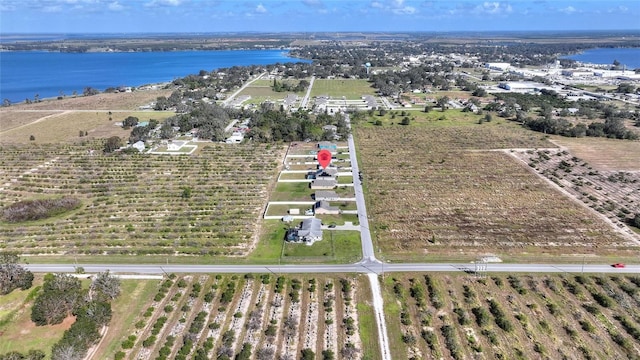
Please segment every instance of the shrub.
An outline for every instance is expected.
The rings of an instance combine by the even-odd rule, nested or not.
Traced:
[[[19,201],[4,208],[2,216],[5,221],[13,223],[43,219],[58,215],[71,210],[78,208],[81,204],[80,200],[74,197],[68,196],[56,199],[44,199]]]

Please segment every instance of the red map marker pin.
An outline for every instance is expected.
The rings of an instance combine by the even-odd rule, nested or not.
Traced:
[[[317,156],[318,162],[323,169],[326,169],[331,162],[332,158],[332,155],[330,151],[326,149],[321,149],[317,154]]]

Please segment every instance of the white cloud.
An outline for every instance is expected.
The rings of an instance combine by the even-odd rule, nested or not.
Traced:
[[[261,3],[257,5],[255,11],[257,13],[266,13],[267,11],[267,10]]]
[[[415,8],[411,6],[405,6],[405,7],[393,9],[393,13],[399,15],[410,15],[416,13],[416,8]]]
[[[152,0],[148,2],[143,6],[150,7],[171,6],[178,6],[182,4],[184,0]]]
[[[475,7],[474,10],[475,13],[486,14],[492,14],[511,13],[513,9],[510,4],[505,4],[495,1],[497,2],[485,2],[482,4]]]
[[[124,6],[120,4],[119,3],[118,1],[114,1],[108,5],[108,9],[114,11],[120,11],[124,9]]]
[[[415,14],[418,10],[414,7],[405,5],[405,0],[392,0],[384,2],[378,1],[374,1],[370,3],[370,7],[374,9],[379,9],[385,11],[390,12],[397,15],[408,15]]]
[[[572,6],[568,6],[568,7],[560,9],[560,12],[562,12],[566,14],[571,14],[576,12],[577,10]]]
[[[51,6],[46,6],[42,8],[42,11],[48,13],[53,13],[60,12],[62,11],[62,7],[59,5],[55,5]]]

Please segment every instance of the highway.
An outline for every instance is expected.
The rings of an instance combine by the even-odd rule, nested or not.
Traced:
[[[315,265],[303,264],[267,265],[192,265],[166,264],[25,264],[26,268],[33,272],[42,273],[75,273],[78,267],[82,267],[85,273],[96,273],[108,270],[115,274],[124,275],[160,275],[172,273],[187,273],[191,274],[202,273],[214,274],[219,273],[270,273],[274,275],[308,273],[358,273],[367,274],[371,284],[373,306],[378,330],[380,351],[383,360],[391,360],[388,336],[384,315],[383,302],[378,275],[397,272],[456,272],[474,275],[483,275],[487,273],[570,273],[574,274],[585,273],[631,273],[640,274],[640,265],[628,265],[623,268],[615,268],[607,264],[519,264],[497,263],[387,263],[376,259],[370,231],[363,190],[359,175],[359,170],[353,136],[349,135],[348,142],[360,230],[363,259],[353,264],[319,264]],[[346,115],[347,122],[350,128],[350,118]],[[242,88],[230,97],[233,98]]]
[[[404,272],[459,272],[474,273],[476,264],[470,263],[387,263],[364,261],[352,264],[322,265],[191,265],[134,264],[29,264],[23,265],[31,271],[39,273],[72,273],[76,271],[76,267],[82,267],[86,273],[95,273],[108,270],[118,274],[152,274],[175,273],[240,273],[265,273],[280,274],[303,273],[374,273],[380,275],[385,273]],[[624,268],[615,268],[606,264],[521,264],[487,263],[486,272],[497,273],[601,273],[636,274],[640,273],[640,265],[628,265]]]

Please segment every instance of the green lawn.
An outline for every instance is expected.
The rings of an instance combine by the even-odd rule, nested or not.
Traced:
[[[310,195],[314,193],[314,190],[310,190],[309,183],[287,183],[279,182],[276,186],[270,197],[269,201],[292,201],[299,200],[303,201],[312,200]]]
[[[303,244],[289,243],[285,243],[283,251],[283,262],[317,262],[340,263],[349,263],[357,261],[361,258],[361,250],[360,233],[356,231],[345,231],[325,230],[323,233],[323,240],[316,242],[311,246]]]
[[[405,344],[402,341],[402,333],[398,319],[400,318],[400,305],[394,294],[389,289],[393,289],[393,284],[392,275],[384,277],[381,285],[384,302],[384,310],[390,350],[392,359],[398,359],[407,358],[407,353]]]
[[[0,308],[8,310],[0,321],[0,355],[13,351],[17,351],[22,353],[26,353],[30,350],[41,350],[50,357],[52,346],[62,338],[64,330],[70,326],[74,320],[70,317],[65,320],[62,324],[47,326],[36,326],[31,320],[31,306],[36,293],[42,280],[34,281],[32,289],[24,291],[15,291],[7,295],[0,296]]]
[[[263,224],[263,234],[256,249],[248,258],[250,263],[262,263],[266,264],[281,263],[304,263],[308,262],[315,263],[349,263],[357,261],[361,258],[361,250],[360,233],[356,231],[333,231],[327,230],[323,231],[323,240],[315,243],[311,246],[300,244],[285,243],[284,241],[287,225],[278,220],[266,220]],[[293,227],[299,223],[291,223]]]
[[[375,314],[370,300],[371,290],[367,277],[363,276],[359,278],[357,301],[357,305],[359,332],[362,342],[363,360],[377,360],[381,358],[377,326],[375,318]]]
[[[345,222],[351,222],[355,225],[359,224],[357,214],[341,214],[339,215],[318,215],[317,217],[321,219],[324,224],[329,224],[344,225]]]
[[[378,120],[382,122],[382,127],[391,126],[397,126],[401,127],[406,125],[400,125],[400,123],[405,116],[409,117],[411,126],[447,127],[454,126],[479,126],[478,121],[484,119],[485,115],[480,115],[469,112],[463,112],[457,109],[449,109],[442,112],[439,108],[435,108],[427,113],[420,111],[404,111],[406,115],[402,115],[402,110],[387,111],[383,116],[379,116],[379,112],[375,112],[373,116],[368,117],[366,122],[362,122],[357,126],[381,126],[379,125],[374,125]],[[492,122],[483,122],[482,126],[493,126],[505,123],[505,120],[492,114]]]
[[[327,95],[334,98],[342,97],[343,96],[347,99],[351,100],[360,99],[362,95],[375,95],[375,89],[365,80],[335,79],[315,79],[311,93],[311,97],[322,95]]]
[[[287,227],[288,226],[279,220],[265,220],[262,224],[262,235],[255,250],[247,257],[248,262],[253,263],[260,263],[269,264],[278,263],[282,252],[282,248]]]
[[[107,359],[113,359],[115,353],[120,350],[121,341],[129,335],[134,333],[134,322],[136,318],[149,304],[157,290],[159,281],[157,280],[123,280],[121,283],[121,295],[112,303],[113,315],[106,335],[97,354],[96,358]]]

